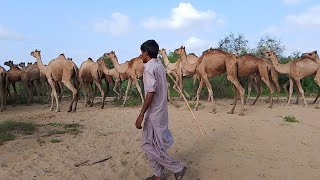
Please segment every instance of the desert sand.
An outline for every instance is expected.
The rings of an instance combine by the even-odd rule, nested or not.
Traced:
[[[205,134],[205,139],[202,138],[199,130],[186,106],[180,100],[174,103],[180,107],[169,104],[169,127],[175,139],[175,143],[169,150],[169,154],[185,163],[188,168],[185,180],[255,180],[259,179],[268,180],[320,180],[320,109],[315,109],[316,105],[310,105],[305,109],[302,104],[298,105],[283,106],[284,99],[274,105],[272,109],[267,108],[268,104],[259,101],[255,106],[246,105],[245,117],[227,114],[232,100],[228,99],[217,100],[217,114],[210,114],[210,103],[203,101],[200,111],[194,112]],[[40,124],[44,124],[52,122],[77,123],[84,125],[81,129],[82,133],[75,135],[66,134],[54,135],[63,141],[59,143],[52,143],[48,141],[42,144],[37,141],[37,134],[20,137],[13,141],[7,142],[0,147],[0,179],[60,179],[77,180],[82,179],[139,180],[153,174],[140,147],[141,131],[135,128],[134,123],[140,110],[141,106],[123,108],[107,103],[104,110],[97,103],[92,107],[86,107],[79,101],[77,113],[66,113],[69,100],[63,100],[61,108],[62,112],[58,113],[51,112],[46,105],[34,104],[30,106],[20,105],[14,108],[9,106],[7,111],[0,113],[0,121],[9,120],[31,121]],[[294,115],[299,122],[295,123],[284,122],[282,116]],[[103,162],[90,165],[90,163],[107,158],[111,158]],[[175,179],[169,171],[166,175],[169,180]],[[87,165],[75,167],[75,165],[86,161]],[[238,105],[235,113],[240,113]]]

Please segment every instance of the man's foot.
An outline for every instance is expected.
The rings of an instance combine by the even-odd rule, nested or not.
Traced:
[[[187,167],[184,167],[181,171],[174,174],[176,179],[177,180],[182,180],[182,179],[185,174],[187,170]]]

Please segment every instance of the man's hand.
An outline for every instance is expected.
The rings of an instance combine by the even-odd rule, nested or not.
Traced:
[[[144,116],[142,113],[140,113],[136,121],[135,125],[137,129],[142,129],[142,126],[141,126]]]

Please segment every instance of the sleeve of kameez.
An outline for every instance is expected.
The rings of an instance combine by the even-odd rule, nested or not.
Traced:
[[[144,85],[145,91],[148,92],[156,92],[156,82],[155,71],[152,69],[146,68],[145,71],[144,76],[147,76],[145,77],[146,83]]]

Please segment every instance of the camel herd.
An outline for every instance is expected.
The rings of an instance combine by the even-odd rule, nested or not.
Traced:
[[[264,51],[264,58],[259,58],[251,54],[247,54],[239,56],[234,55],[219,49],[215,49],[211,48],[204,51],[200,57],[192,53],[187,54],[184,45],[174,51],[179,57],[178,61],[174,63],[170,63],[165,49],[161,49],[159,53],[166,69],[166,73],[174,78],[174,84],[173,89],[183,93],[186,97],[191,98],[184,88],[183,83],[183,77],[192,77],[194,89],[198,89],[195,98],[196,102],[195,109],[198,110],[200,94],[204,84],[205,84],[208,90],[208,99],[212,104],[212,114],[216,111],[212,88],[209,78],[226,73],[228,80],[232,83],[234,90],[234,101],[232,105],[232,109],[227,113],[234,113],[235,108],[238,98],[240,98],[241,106],[241,110],[239,115],[244,115],[244,106],[246,102],[244,89],[240,83],[239,78],[243,77],[248,79],[248,98],[249,98],[253,83],[257,85],[255,87],[258,94],[253,103],[254,105],[261,95],[262,90],[261,81],[266,84],[269,90],[269,108],[273,107],[273,95],[276,88],[279,100],[280,88],[278,80],[279,74],[285,74],[289,80],[283,86],[287,94],[287,104],[290,104],[293,91],[293,86],[296,85],[304,101],[304,105],[307,105],[300,80],[308,76],[315,75],[314,81],[320,86],[320,61],[317,51],[303,53],[300,58],[295,59],[285,64],[280,64],[274,51]],[[7,97],[14,98],[10,92],[10,85],[12,86],[15,98],[12,102],[13,106],[20,100],[17,96],[16,83],[20,81],[28,95],[28,99],[27,104],[29,105],[32,99],[35,90],[39,96],[40,92],[51,90],[51,103],[50,110],[53,110],[55,101],[56,107],[55,112],[60,112],[59,103],[63,90],[64,85],[72,92],[71,101],[67,112],[76,111],[77,104],[79,97],[79,90],[82,89],[85,99],[85,106],[92,106],[94,101],[94,96],[96,89],[99,89],[102,99],[101,108],[104,108],[104,102],[109,89],[109,84],[114,84],[113,90],[116,94],[117,99],[122,99],[121,83],[128,79],[128,83],[122,106],[126,104],[131,84],[135,86],[141,98],[142,104],[145,100],[140,86],[138,80],[142,78],[143,74],[144,65],[141,57],[136,57],[120,65],[114,50],[103,55],[103,56],[110,59],[114,66],[111,70],[105,63],[104,59],[98,59],[96,62],[89,58],[81,64],[80,68],[73,62],[71,58],[66,58],[64,54],[61,54],[56,58],[50,61],[48,65],[44,65],[41,59],[41,52],[36,49],[29,54],[37,60],[34,64],[30,63],[26,66],[24,62],[16,66],[11,60],[3,63],[11,69],[7,71],[0,65],[0,110],[3,111],[6,107]],[[104,89],[102,85],[103,79],[108,88]],[[199,81],[199,86],[196,88],[196,81]],[[320,92],[317,97],[313,103],[317,102]],[[93,83],[97,88],[93,89]],[[289,84],[289,91],[286,90]],[[171,100],[168,94],[168,100]],[[320,108],[320,104],[316,108]]]

